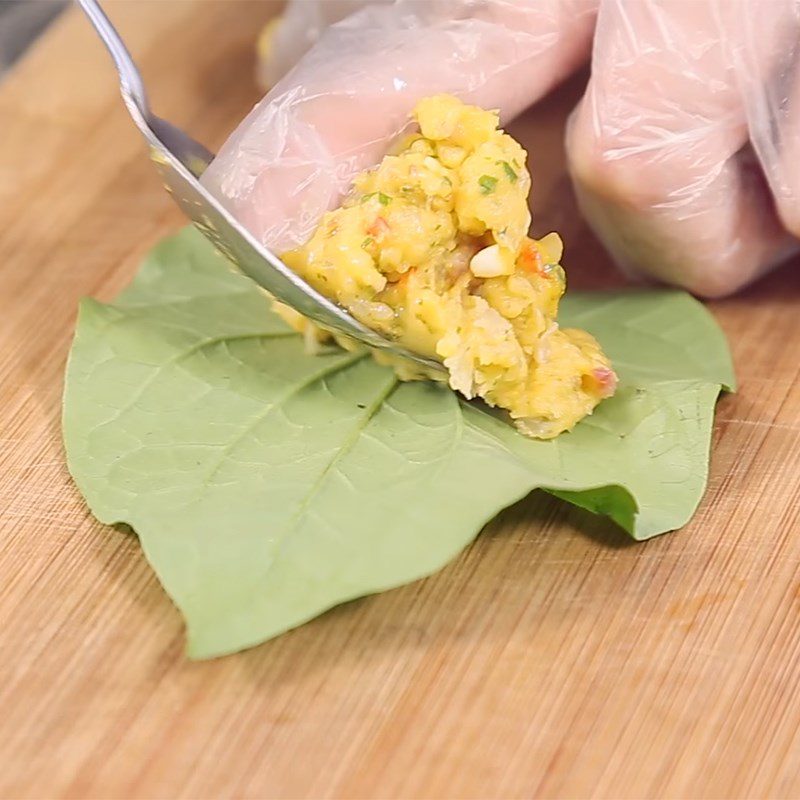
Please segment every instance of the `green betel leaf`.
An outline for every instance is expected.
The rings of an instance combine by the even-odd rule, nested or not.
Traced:
[[[720,387],[734,384],[725,338],[702,306],[684,294],[671,292],[571,296],[564,302],[563,324],[584,326],[598,337],[619,370],[621,389],[572,432],[547,443],[526,439],[484,407],[466,403],[445,388],[425,383],[402,383],[368,357],[331,347],[313,358],[304,354],[303,342],[270,311],[268,299],[251,281],[231,271],[200,235],[189,228],[156,248],[129,289],[112,305],[83,301],[67,372],[64,405],[64,435],[70,471],[96,517],[104,523],[127,523],[136,530],[149,561],[187,620],[190,655],[207,658],[251,646],[307,620],[338,603],[429,575],[455,556],[497,512],[539,486],[574,504],[611,517],[638,539],[679,527],[693,514],[705,487],[713,409]]]

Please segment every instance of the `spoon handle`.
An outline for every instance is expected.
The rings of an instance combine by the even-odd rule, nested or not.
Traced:
[[[150,114],[149,105],[145,88],[139,70],[120,36],[108,18],[97,0],[75,0],[92,24],[112,58],[119,76],[121,92],[126,104],[134,103],[140,114],[147,118]]]

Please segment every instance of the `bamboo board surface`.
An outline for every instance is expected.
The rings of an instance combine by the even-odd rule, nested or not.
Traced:
[[[288,635],[242,654],[203,664],[184,659],[182,624],[132,538],[93,522],[64,469],[59,422],[62,375],[80,296],[109,299],[128,282],[144,252],[183,222],[163,191],[121,103],[108,60],[82,18],[70,10],[0,85],[0,798],[453,797],[743,798],[800,796],[800,358],[800,270],[790,264],[745,294],[711,306],[731,339],[742,389],[719,405],[709,491],[695,520],[681,532],[633,545],[611,525],[537,493],[501,515],[456,562],[429,580],[341,607]],[[258,29],[276,9],[265,2],[162,2],[112,4],[110,12],[142,65],[158,111],[215,148],[256,99],[252,49]],[[562,166],[559,126],[579,87],[577,82],[513,128],[531,148],[538,213],[535,231],[560,228],[568,245],[567,265],[573,285],[603,285],[615,280],[597,245],[578,220]]]

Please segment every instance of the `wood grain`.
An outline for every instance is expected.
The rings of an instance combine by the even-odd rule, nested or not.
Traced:
[[[610,525],[537,494],[501,515],[460,559],[431,579],[339,608],[302,628],[249,652],[206,664],[185,661],[181,621],[149,570],[134,538],[92,522],[64,468],[59,429],[60,384],[79,297],[110,298],[129,280],[145,250],[182,221],[163,193],[119,100],[105,55],[78,14],[70,11],[0,87],[0,796],[4,798],[412,797],[780,798],[800,796],[800,386],[798,374],[800,270],[790,265],[740,297],[711,306],[733,343],[742,389],[718,407],[710,490],[695,520],[681,532],[633,545]],[[252,46],[259,27],[275,8],[258,2],[163,2],[113,4],[111,11],[143,67],[159,111],[215,147],[258,96],[252,81]],[[579,79],[515,127],[533,149],[539,232],[556,225],[566,234],[571,283],[597,286],[615,280],[600,250],[577,217],[562,166],[561,124],[581,85]]]

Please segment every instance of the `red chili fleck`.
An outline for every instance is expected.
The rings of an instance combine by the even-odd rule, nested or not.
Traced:
[[[614,394],[616,389],[618,380],[614,371],[608,368],[595,368],[592,373],[601,391],[602,397],[608,397]]]
[[[379,215],[369,227],[368,227],[366,232],[375,239],[378,239],[390,231],[390,227],[386,220]]]
[[[538,250],[532,243],[526,242],[523,247],[518,258],[518,263],[523,269],[540,274],[543,274],[540,254]]]

